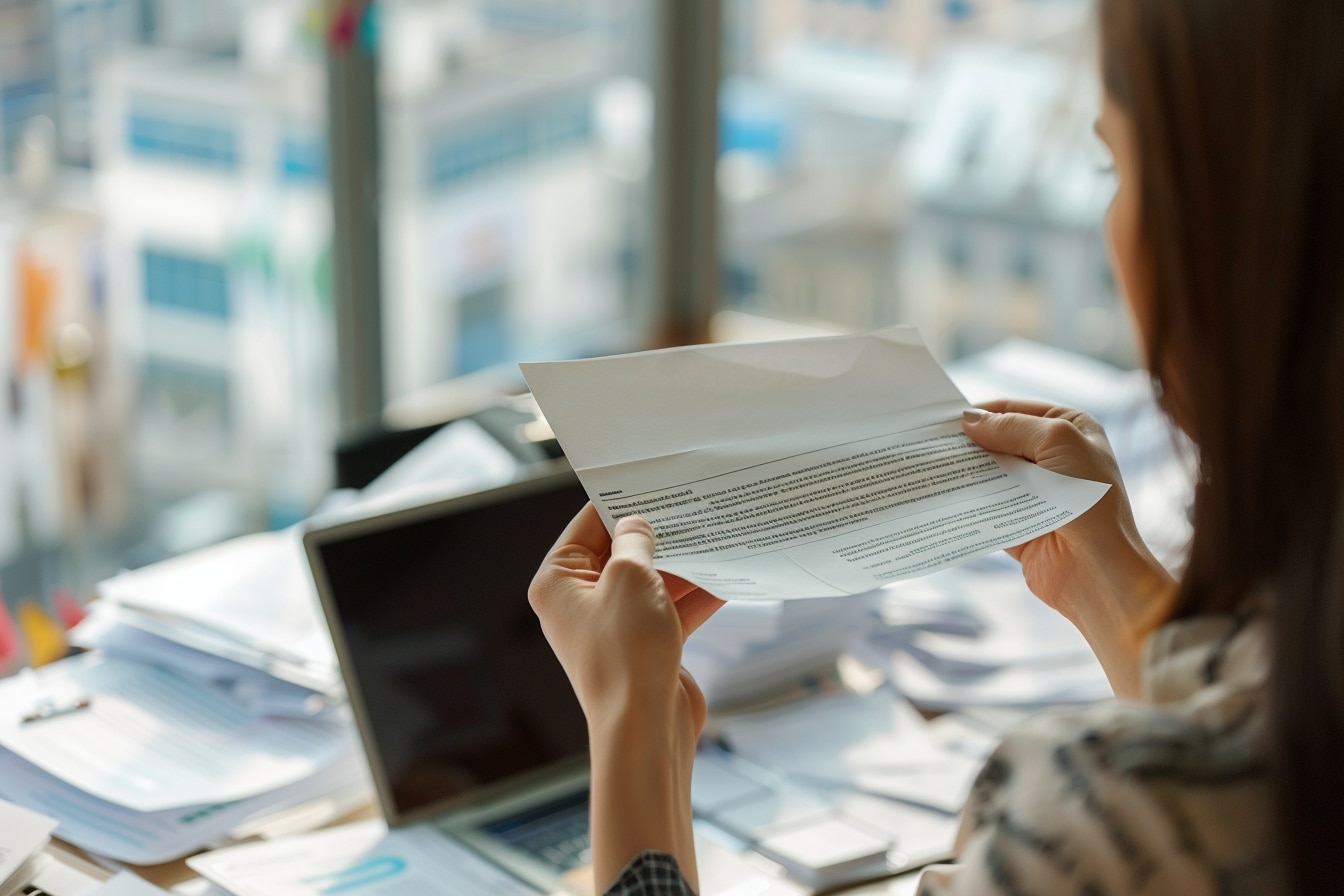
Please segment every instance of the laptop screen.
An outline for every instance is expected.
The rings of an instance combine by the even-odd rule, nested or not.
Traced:
[[[381,766],[385,802],[390,796],[397,819],[480,788],[579,754],[587,748],[587,731],[582,712],[528,602],[526,590],[545,553],[587,498],[572,472],[309,533],[307,542],[345,673],[373,764]]]

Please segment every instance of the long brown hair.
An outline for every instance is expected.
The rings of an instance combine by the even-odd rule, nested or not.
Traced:
[[[1174,617],[1229,610],[1261,588],[1272,595],[1275,657],[1272,675],[1273,779],[1279,811],[1280,857],[1298,893],[1344,892],[1344,598],[1344,4],[1338,0],[1101,0],[1103,72],[1109,94],[1129,113],[1138,146],[1141,229],[1153,272],[1148,364],[1172,415],[1200,449],[1190,561],[1174,609]]]

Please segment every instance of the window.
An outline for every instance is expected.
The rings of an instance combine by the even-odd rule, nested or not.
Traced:
[[[0,307],[16,321],[16,338],[0,342],[14,413],[0,423],[0,451],[12,452],[14,488],[0,475],[0,591],[12,568],[49,570],[41,588],[87,593],[171,507],[210,490],[236,510],[210,538],[301,519],[329,489],[338,421],[338,319],[351,314],[333,287],[337,211],[356,215],[374,259],[364,294],[377,309],[382,410],[395,412],[458,381],[467,389],[521,390],[516,362],[644,348],[673,303],[694,335],[710,302],[679,294],[718,287],[714,334],[721,338],[916,323],[941,358],[969,353],[1016,334],[1126,363],[1136,359],[1102,247],[1100,218],[1113,184],[1095,165],[1090,127],[1096,93],[1087,41],[1087,0],[722,0],[722,46],[695,48],[722,63],[717,92],[658,82],[659,49],[687,37],[667,23],[693,5],[667,0],[377,0],[368,15],[362,2],[202,3],[197,0],[13,0],[0,5]],[[370,122],[329,145],[327,69],[347,50],[374,61],[364,75]],[[667,109],[704,131],[703,151],[685,165],[654,124]],[[700,192],[665,216],[658,184],[674,168]],[[667,237],[683,213],[700,217],[673,234],[718,232],[719,245]],[[369,177],[341,180],[351,151],[377,161]],[[330,198],[348,188],[349,209]]]
[[[717,181],[723,209],[724,309],[764,318],[804,323],[821,329],[859,330],[896,323],[916,323],[936,354],[947,359],[982,349],[1012,335],[1036,339],[1126,364],[1136,361],[1130,330],[1107,269],[1099,224],[1114,184],[1094,163],[1091,125],[1099,95],[1088,46],[1088,2],[1066,0],[726,0],[725,75],[720,97],[721,147]]]
[[[148,309],[175,309],[222,320],[230,318],[228,274],[223,264],[210,260],[175,254],[167,251],[145,248],[142,257],[142,274],[144,281],[144,301]]]

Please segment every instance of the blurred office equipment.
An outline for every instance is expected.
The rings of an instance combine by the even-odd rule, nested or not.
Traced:
[[[1076,632],[1027,593],[1014,563],[993,558],[859,599],[728,606],[690,639],[686,659],[716,705],[713,744],[697,760],[694,807],[716,869],[791,894],[914,867],[949,854],[958,808],[981,761],[1025,713],[1106,699],[1110,689]],[[290,832],[332,820],[371,797],[365,759],[357,749],[324,626],[292,530],[247,537],[112,578],[74,637],[91,652],[6,680],[0,688],[0,795],[58,820],[57,836],[109,858],[152,863],[275,827],[277,814],[318,802]],[[1108,425],[1145,536],[1168,564],[1180,564],[1189,486],[1178,443],[1162,423],[1145,377],[1023,341],[953,364],[951,374],[973,400],[1004,390],[1089,407]],[[416,549],[409,522],[432,520],[436,506],[499,514],[500,508],[475,504],[529,467],[473,418],[441,429],[363,489],[332,494],[314,525],[333,539],[342,588],[360,589],[356,544],[364,534],[365,594],[370,568],[380,576],[375,616],[342,620],[364,632],[387,628],[386,596],[394,551]],[[472,744],[503,722],[495,699],[473,702],[473,681],[445,690],[440,671],[426,689],[425,669],[472,654],[471,638],[431,636],[422,626],[387,650],[360,634],[360,655],[391,657],[394,676],[411,683],[409,703],[379,693],[378,706],[434,748]],[[469,537],[434,536],[418,555],[459,568],[442,545],[482,555],[497,526],[468,526]],[[426,708],[465,713],[474,721],[437,740]],[[573,506],[547,522],[528,512],[542,552]],[[407,749],[366,734],[384,761],[406,768]],[[519,601],[536,560],[510,567]],[[517,831],[539,833],[531,824],[490,832],[523,849]],[[430,775],[418,784],[460,788],[460,777]],[[377,541],[377,521],[408,520]],[[928,723],[911,706],[946,713]],[[574,818],[562,812],[555,829],[564,833]],[[445,578],[429,575],[437,601]],[[582,861],[582,847],[561,857]]]
[[[100,584],[101,598],[72,633],[73,641],[90,652],[5,681],[0,696],[7,717],[0,721],[0,761],[6,769],[1,794],[19,803],[44,810],[60,822],[59,836],[98,855],[139,863],[160,862],[266,825],[267,819],[301,804],[321,804],[306,811],[309,825],[329,820],[369,800],[368,770],[357,755],[335,659],[296,530],[246,536],[113,577]],[[331,495],[325,513],[352,515],[423,502],[431,496],[465,492],[511,480],[520,468],[516,457],[471,419],[447,425],[360,490]]]
[[[354,715],[389,828],[369,829],[370,846],[406,855],[408,862],[435,864],[434,839],[444,839],[447,856],[464,844],[539,887],[564,884],[587,863],[587,774],[582,752],[586,728],[567,684],[525,603],[526,587],[541,556],[585,497],[568,466],[556,462],[517,482],[434,501],[421,500],[390,509],[380,502],[355,504],[313,521],[304,539]],[[942,857],[949,849],[947,803],[962,796],[957,784],[933,813],[919,807],[865,813],[847,793],[840,801],[823,787],[789,786],[746,760],[720,757],[711,750],[698,760],[696,811],[738,846],[810,888],[832,887]],[[815,666],[795,651],[788,662],[775,657],[775,683],[797,680]],[[779,816],[773,804],[813,807],[811,814]],[[940,751],[940,760],[962,771],[970,760]],[[227,877],[227,869],[206,858],[199,865]],[[813,603],[809,617],[815,630],[821,607]],[[858,612],[872,618],[862,601]]]
[[[426,830],[456,850],[463,842],[537,887],[553,888],[562,874],[587,863],[587,727],[572,691],[527,602],[527,586],[556,535],[585,503],[585,495],[567,464],[558,462],[546,471],[514,483],[398,510],[364,512],[337,522],[316,522],[303,539],[384,818],[393,830]]]

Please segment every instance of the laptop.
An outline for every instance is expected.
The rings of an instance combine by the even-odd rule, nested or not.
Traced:
[[[507,486],[309,529],[303,539],[383,814],[391,828],[422,822],[466,843],[528,883],[553,890],[564,873],[589,863],[587,728],[583,714],[527,600],[527,588],[544,555],[588,498],[568,465],[560,461],[534,477]]]

